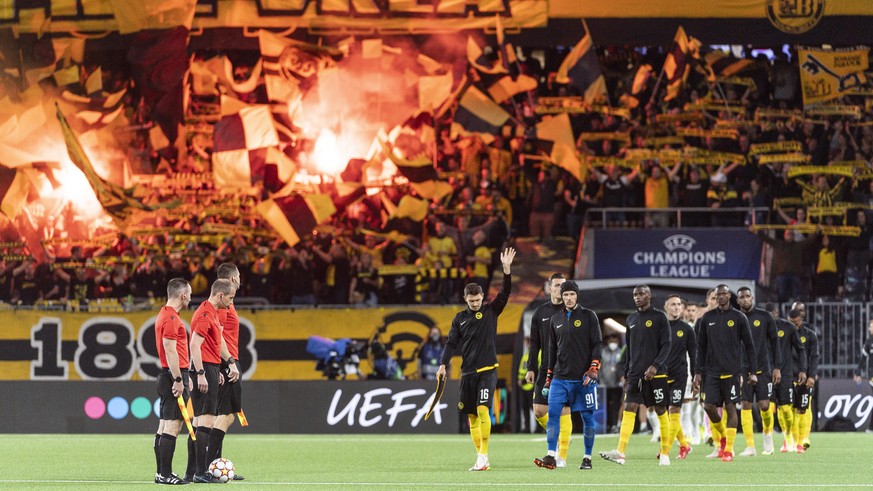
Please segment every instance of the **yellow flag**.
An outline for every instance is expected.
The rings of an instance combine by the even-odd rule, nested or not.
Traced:
[[[799,57],[801,86],[804,107],[838,98],[866,83],[864,72],[868,67],[868,48],[860,47],[850,49],[836,50],[799,48],[798,53]]]

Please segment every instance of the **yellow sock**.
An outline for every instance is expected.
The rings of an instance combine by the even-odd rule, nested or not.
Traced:
[[[725,451],[733,454],[735,437],[736,437],[737,429],[735,428],[727,428],[725,432],[726,444]]]
[[[801,444],[808,439],[811,432],[812,414],[811,410],[807,410],[803,415],[801,419],[801,430],[800,437],[797,442],[797,444]]]
[[[722,438],[726,437],[725,421],[723,417],[720,421],[716,422],[711,422],[712,430],[714,441],[716,445],[720,444]]]
[[[470,427],[470,432],[474,446],[475,446],[477,453],[480,453],[481,441],[481,432],[479,420],[478,416],[468,414],[468,418]]]
[[[771,403],[768,408],[768,409],[760,412],[762,421],[762,432],[767,435],[772,434],[773,430],[773,414],[772,410],[773,404]]]
[[[620,431],[619,442],[617,448],[618,452],[624,453],[628,442],[634,428],[636,419],[636,413],[634,412],[624,411]]]
[[[805,414],[806,416],[805,421],[805,425],[803,431],[803,440],[804,442],[808,440],[810,435],[813,421],[811,408],[815,407],[812,399],[812,395],[810,395],[810,409]]]
[[[536,418],[536,420],[545,431],[546,427],[549,417],[548,419],[548,414],[544,414],[543,416],[539,417]]]
[[[573,426],[571,414],[562,414],[560,418],[560,429],[558,439],[558,456],[566,461]]]
[[[659,421],[660,427],[661,437],[660,441],[661,445],[661,454],[664,455],[670,455],[669,454],[675,434],[671,432],[670,419],[666,410],[664,413],[657,416]]]
[[[784,438],[788,441],[792,441],[793,423],[793,412],[791,406],[780,406],[778,410],[778,417],[780,425],[782,429]]]
[[[488,454],[488,449],[491,430],[491,422],[489,410],[486,406],[477,406],[478,417],[480,428],[480,439],[481,443],[479,447],[479,454],[486,455]]]
[[[671,440],[670,438],[671,445],[674,440],[678,439],[678,442],[681,447],[688,447],[688,442],[682,429],[681,422],[681,413],[670,413],[669,416],[670,422]]]
[[[743,435],[745,436],[747,447],[754,448],[755,446],[753,428],[753,418],[752,409],[741,409],[741,420]]]
[[[802,427],[802,422],[805,417],[805,413],[796,413],[795,411],[792,429],[792,435],[795,445],[801,443]]]

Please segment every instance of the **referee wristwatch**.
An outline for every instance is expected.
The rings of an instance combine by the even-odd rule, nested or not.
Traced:
[[[231,355],[226,361],[227,365],[232,365],[236,363],[236,361]]]
[[[183,382],[182,381],[182,377],[180,376],[178,376],[174,378],[174,382],[179,383]]]
[[[198,375],[205,375],[205,369],[202,368],[195,373]]]

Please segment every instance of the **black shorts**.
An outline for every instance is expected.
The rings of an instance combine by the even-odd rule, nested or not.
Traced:
[[[740,401],[741,395],[740,377],[735,375],[724,377],[705,375],[703,385],[702,401],[706,404],[711,404],[719,407],[729,403],[736,403]]]
[[[770,401],[773,397],[773,387],[771,374],[767,373],[761,372],[757,374],[757,383],[753,385],[747,382],[743,384],[742,397],[742,401],[747,402],[752,402],[766,400]]]
[[[542,391],[544,387],[547,373],[546,371],[539,371],[537,375],[534,386],[533,400],[533,404],[548,405],[548,397],[542,395]]]
[[[220,368],[218,364],[203,363],[208,387],[207,393],[201,393],[198,388],[196,371],[192,370],[190,375],[193,381],[193,390],[191,395],[194,413],[194,416],[209,415],[217,415],[219,391],[219,372]]]
[[[221,370],[225,378],[224,384],[219,387],[218,405],[217,410],[217,415],[226,415],[240,412],[241,408],[241,403],[242,393],[240,379],[233,383],[228,383],[229,372],[228,367],[222,362]]]
[[[814,389],[809,388],[804,384],[794,384],[794,399],[793,404],[796,409],[800,409],[807,410],[810,406],[813,390]]]
[[[182,419],[182,413],[178,406],[177,399],[172,393],[173,378],[169,369],[162,369],[157,378],[157,391],[160,398],[160,419],[163,420],[173,421]],[[189,378],[188,372],[182,369],[181,373],[183,388],[183,392],[182,396],[184,401],[187,402],[190,396],[187,390]]]
[[[668,395],[669,388],[666,375],[656,375],[652,380],[648,381],[641,379],[630,379],[627,384],[625,394],[625,402],[629,403],[644,404],[649,407],[656,406],[667,407],[669,399]]]
[[[672,381],[668,380],[669,402],[669,406],[681,407],[684,398],[688,375],[684,374],[671,379]]]
[[[794,398],[794,391],[793,382],[791,381],[791,377],[785,378],[784,375],[781,382],[775,385],[774,390],[774,396],[778,406],[793,406]]]
[[[497,372],[494,368],[486,371],[461,376],[458,409],[462,412],[469,414],[477,414],[477,406],[482,406],[491,407],[497,381]]]

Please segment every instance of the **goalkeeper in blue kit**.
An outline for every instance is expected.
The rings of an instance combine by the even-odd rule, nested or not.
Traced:
[[[591,458],[595,435],[594,413],[597,407],[596,385],[602,348],[602,336],[599,320],[594,312],[578,304],[578,287],[574,281],[566,281],[561,286],[561,296],[565,307],[550,318],[548,370],[543,394],[548,396],[547,456],[533,460],[537,466],[553,470],[556,466],[556,453],[560,428],[560,415],[565,406],[572,411],[580,411],[584,422],[583,430],[585,451],[580,469],[587,470],[592,468]]]

